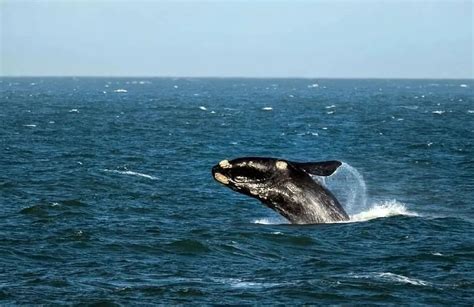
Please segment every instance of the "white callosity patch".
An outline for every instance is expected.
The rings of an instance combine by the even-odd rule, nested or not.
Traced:
[[[229,183],[229,179],[227,177],[220,173],[215,173],[214,176],[217,181],[223,184],[227,185]]]
[[[231,168],[232,166],[229,162],[228,160],[223,160],[219,162],[219,166],[224,169]]]
[[[276,167],[281,170],[283,170],[287,169],[287,165],[288,166],[286,162],[284,161],[277,161],[276,163]]]

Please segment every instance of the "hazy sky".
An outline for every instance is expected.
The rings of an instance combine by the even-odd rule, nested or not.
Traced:
[[[78,1],[0,0],[1,52],[0,75],[142,76],[233,76],[256,77],[345,77],[474,78],[473,6],[474,0],[414,1],[398,0],[348,1],[224,1],[120,1],[102,0]]]

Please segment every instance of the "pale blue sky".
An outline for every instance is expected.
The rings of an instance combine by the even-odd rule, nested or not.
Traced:
[[[417,1],[396,0],[346,1],[137,1],[90,0],[86,1],[47,1],[0,0],[1,52],[0,75],[28,76],[193,76],[296,77],[365,78],[369,77],[388,78],[474,78],[473,49],[473,0]]]

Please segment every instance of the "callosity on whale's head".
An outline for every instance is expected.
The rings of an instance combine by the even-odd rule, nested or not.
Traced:
[[[264,197],[266,193],[271,187],[275,187],[282,178],[286,178],[291,171],[290,167],[286,161],[269,158],[239,158],[231,161],[225,160],[220,162],[212,168],[213,175],[216,180],[232,189],[244,194],[256,197]]]
[[[222,184],[238,192],[258,199],[271,208],[275,210],[291,221],[299,223],[313,223],[347,219],[347,215],[331,193],[312,179],[310,175],[329,176],[342,164],[338,161],[331,161],[311,163],[303,163],[293,162],[282,159],[255,157],[247,157],[231,160],[223,160],[212,168],[213,178]],[[338,218],[338,211],[342,211]]]

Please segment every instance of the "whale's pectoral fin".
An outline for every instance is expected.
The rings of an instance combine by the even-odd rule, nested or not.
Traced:
[[[338,167],[342,165],[342,162],[338,161],[326,161],[322,162],[314,162],[302,163],[292,162],[293,165],[300,168],[306,172],[312,175],[321,176],[329,176],[333,174],[337,169]]]

